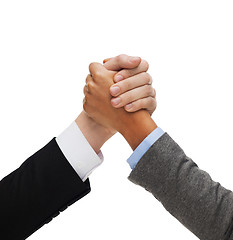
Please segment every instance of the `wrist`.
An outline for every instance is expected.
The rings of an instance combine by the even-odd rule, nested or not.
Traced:
[[[82,111],[75,121],[81,131],[89,143],[96,153],[99,153],[100,149],[106,141],[114,135],[115,131],[109,128],[106,128],[101,125],[97,123],[91,118],[83,111]]]
[[[148,112],[144,110],[140,110],[140,111],[133,113],[129,113],[125,119],[119,131],[123,136],[129,144],[134,151],[140,143],[152,132],[157,128],[156,124],[150,116]]]

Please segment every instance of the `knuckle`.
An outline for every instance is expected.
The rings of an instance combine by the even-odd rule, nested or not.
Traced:
[[[127,70],[125,69],[121,71],[120,74],[121,75],[122,75],[124,79],[126,79],[130,77],[131,75],[132,77],[132,74],[130,70]]]
[[[147,96],[151,96],[153,94],[154,90],[151,85],[146,85],[145,88],[145,93]]]
[[[155,99],[156,97],[156,89],[153,88],[154,93],[155,94],[153,95]]]
[[[152,97],[149,97],[148,102],[148,106],[155,106],[156,104],[156,99]]]
[[[93,74],[95,78],[102,78],[103,77],[103,73],[101,71],[97,70],[93,73]]]
[[[144,101],[141,99],[140,98],[137,102],[137,109],[142,109],[144,106]]]
[[[143,59],[141,62],[142,68],[146,70],[143,71],[147,71],[149,68],[149,63],[145,60]]]
[[[90,109],[88,105],[87,104],[83,104],[83,109],[88,115],[90,113]]]
[[[89,64],[89,70],[90,74],[87,76],[90,77],[93,75],[96,75],[96,73],[98,70],[97,66],[98,66],[99,63],[95,62],[93,62]]]
[[[89,64],[89,69],[91,70],[94,66],[95,63],[93,62]]]
[[[125,54],[121,54],[116,57],[118,62],[120,62],[124,61],[124,59],[128,56]]]
[[[83,107],[85,110],[86,106],[86,101],[84,97],[83,102]]]
[[[93,101],[93,95],[88,92],[87,93],[85,96],[85,101],[87,105],[91,105]]]
[[[88,91],[91,92],[92,92],[93,89],[94,91],[95,85],[91,80],[88,84]]]
[[[87,103],[85,99],[85,97],[83,103],[83,108],[86,113],[87,110]]]
[[[151,78],[149,74],[145,72],[142,73],[142,78],[144,79],[146,84],[151,84]]]
[[[157,106],[157,102],[156,99],[151,97],[148,101],[147,104],[146,108],[149,109],[151,109],[153,112],[155,110]]]
[[[89,99],[88,95],[90,94],[86,93],[84,100],[84,103],[87,104]]]
[[[92,74],[94,78],[98,78],[100,74],[98,70],[96,70],[92,72]]]
[[[85,80],[86,84],[87,83],[89,78],[89,74],[88,74]]]
[[[152,84],[153,82],[153,80],[150,74],[148,74],[149,80],[149,84]]]

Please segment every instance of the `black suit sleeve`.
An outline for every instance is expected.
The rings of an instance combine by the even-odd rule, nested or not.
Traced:
[[[57,144],[55,138],[43,148],[30,157],[16,170],[4,178],[0,182],[0,239],[7,240],[20,240],[25,239],[42,226],[52,220],[52,218],[56,216],[70,205],[90,192],[90,187],[89,180],[83,182],[68,162]]]

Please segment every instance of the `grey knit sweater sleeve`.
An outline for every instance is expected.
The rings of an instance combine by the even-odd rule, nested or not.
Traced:
[[[129,176],[130,181],[141,186],[153,194],[155,198],[159,200],[168,211],[201,240],[233,240],[233,193],[212,180],[208,173],[199,169],[197,165],[192,161],[169,135],[166,132],[158,141],[154,143],[146,153],[140,160]]]

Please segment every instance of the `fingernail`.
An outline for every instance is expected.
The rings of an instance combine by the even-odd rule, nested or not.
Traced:
[[[140,59],[140,57],[130,57],[129,60],[129,62],[134,63],[134,62],[138,62]]]
[[[114,86],[110,88],[110,91],[112,95],[115,95],[119,93],[120,92],[120,88],[118,86]]]
[[[128,104],[125,106],[126,110],[129,110],[132,106],[131,102],[130,104]]]
[[[112,99],[112,104],[116,106],[117,105],[120,103],[121,99],[119,98],[114,98],[116,99]]]
[[[118,82],[122,80],[123,80],[123,76],[119,74],[119,76],[118,74],[115,78],[115,81]]]

